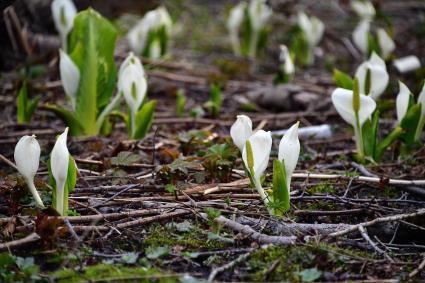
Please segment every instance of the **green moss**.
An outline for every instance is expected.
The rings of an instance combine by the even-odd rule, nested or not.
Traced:
[[[312,194],[321,193],[326,193],[331,194],[336,192],[336,190],[333,184],[327,183],[323,183],[316,185],[310,189],[309,190]]]
[[[192,225],[187,231],[179,231],[174,227],[170,225],[162,226],[158,224],[155,224],[150,226],[147,238],[143,241],[146,246],[154,246],[152,247],[167,246],[172,247],[177,245],[184,247],[186,251],[196,251],[205,250],[220,249],[224,248],[230,244],[217,240],[212,240],[208,239],[207,232],[203,229],[196,225]]]
[[[336,246],[324,243],[311,243],[313,244],[302,246],[292,246],[288,247],[272,246],[265,249],[261,249],[253,253],[247,262],[246,267],[249,271],[251,277],[244,280],[265,281],[277,281],[286,280],[292,282],[301,282],[301,272],[307,269],[316,268],[320,271],[335,272],[337,269],[341,271],[350,270],[351,272],[356,271],[357,266],[351,268],[346,262],[354,258],[358,260],[368,261],[373,259],[367,253],[355,251],[350,249],[343,249]],[[271,270],[270,267],[274,264],[275,268]]]
[[[172,274],[165,274],[161,271],[153,269],[139,268],[131,268],[120,265],[103,264],[88,267],[81,273],[71,269],[64,269],[56,272],[50,275],[50,278],[57,282],[65,282],[69,283],[78,282],[113,282],[118,280],[128,282],[151,282],[155,279],[155,282],[176,282],[179,276]]]

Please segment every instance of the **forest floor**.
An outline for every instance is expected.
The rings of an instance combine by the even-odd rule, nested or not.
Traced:
[[[249,93],[274,91],[273,79],[277,70],[278,44],[287,42],[298,7],[291,1],[271,1],[275,12],[272,23],[274,31],[264,54],[254,62],[235,58],[228,45],[223,15],[230,6],[226,1],[165,1],[173,16],[179,19],[171,58],[159,61],[144,60],[149,80],[149,98],[158,100],[152,130],[143,140],[129,140],[123,124],[117,123],[111,137],[68,137],[68,147],[79,168],[77,185],[69,198],[72,215],[67,218],[49,217],[49,210],[37,210],[24,182],[13,167],[13,154],[16,141],[25,134],[35,134],[41,146],[42,155],[36,182],[45,203],[51,203],[48,185],[47,162],[56,135],[63,131],[65,124],[42,107],[36,111],[31,123],[24,125],[16,123],[15,95],[24,71],[30,75],[30,96],[42,94],[41,103],[67,104],[58,76],[56,52],[52,52],[2,75],[0,82],[0,247],[0,281],[79,282],[201,282],[208,279],[220,281],[357,282],[404,282],[425,279],[425,188],[396,180],[416,180],[425,178],[425,146],[421,147],[404,159],[398,159],[397,146],[388,150],[379,164],[359,164],[354,157],[355,146],[351,131],[334,110],[330,98],[333,88],[332,71],[334,67],[351,74],[362,60],[347,41],[356,22],[347,5],[339,6],[338,1],[301,1],[308,12],[316,15],[326,23],[326,32],[313,67],[298,70],[294,81],[278,90],[289,94],[280,106],[249,100]],[[328,139],[301,138],[301,152],[291,189],[291,209],[281,218],[271,217],[245,175],[239,153],[229,137],[229,130],[237,115],[242,113],[251,117],[255,128],[276,131],[286,129],[298,120],[302,126],[330,124],[333,134]],[[381,13],[376,22],[383,23],[391,19],[397,45],[396,58],[412,54],[425,58],[425,6],[422,1],[379,1]],[[398,79],[409,82],[415,94],[425,70],[402,77],[390,66],[391,82],[384,96],[388,103],[381,128],[388,129],[395,120],[394,102]],[[215,82],[223,84],[223,103],[218,117],[213,116],[204,105],[210,99],[210,85]],[[176,115],[175,96],[178,89],[184,90],[187,100],[184,116]],[[126,43],[121,38],[116,55],[118,65],[127,55]],[[122,17],[113,22],[124,29],[132,17]],[[276,157],[279,136],[274,136],[272,156]],[[268,173],[265,186],[270,186],[271,177]]]

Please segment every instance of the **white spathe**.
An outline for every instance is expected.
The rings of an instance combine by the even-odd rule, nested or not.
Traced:
[[[421,104],[421,112],[423,117],[425,114],[425,84],[424,84],[422,89],[418,97],[418,98],[417,102]]]
[[[255,32],[259,32],[265,25],[267,21],[268,21],[272,14],[272,10],[270,8],[266,3],[266,0],[251,0],[248,8],[248,12],[250,17],[251,23],[251,25]]]
[[[299,12],[298,15],[298,24],[299,26],[302,30],[305,36],[307,41],[310,48],[313,48],[318,45],[323,36],[325,28],[324,23],[316,17],[312,16],[313,17],[309,17],[303,12]]]
[[[68,174],[69,152],[66,144],[67,140],[68,128],[66,128],[64,132],[58,137],[51,153],[51,157],[50,161],[51,171],[56,183],[56,208],[60,215],[65,215],[64,206],[64,198],[65,194],[64,189]]]
[[[71,103],[74,110],[76,106],[76,99],[80,81],[80,72],[76,64],[74,63],[69,55],[61,49],[59,49],[60,55],[59,68],[61,80],[65,93],[69,98]]]
[[[75,17],[77,13],[77,10],[72,0],[54,0],[51,4],[52,15],[54,22],[56,28],[59,33],[62,43],[63,48],[66,50],[67,43],[67,37],[73,26],[73,22]]]
[[[352,36],[353,41],[356,47],[361,51],[365,57],[368,53],[369,46],[368,39],[370,28],[370,21],[366,19],[363,20],[359,22],[359,23],[354,30]]]
[[[350,3],[351,7],[356,14],[361,18],[364,19],[371,20],[374,18],[376,13],[375,9],[373,5],[370,1],[364,0],[352,0]]]
[[[353,92],[354,91],[340,88],[338,88],[333,91],[332,96],[332,101],[335,108],[342,118],[348,123],[354,127],[356,127],[356,123],[355,112],[353,108]],[[364,123],[372,114],[376,108],[376,102],[369,96],[363,95],[365,94],[360,94],[360,106],[358,114],[360,128]]]
[[[263,130],[259,130],[250,137],[248,139],[249,143],[250,141],[253,157],[253,168],[254,174],[253,178],[258,182],[260,181],[260,178],[266,169],[268,165],[269,157],[272,145],[272,140],[271,133]],[[247,157],[246,146],[244,146],[242,154],[242,158],[246,167],[249,168]]]
[[[418,57],[413,55],[410,55],[408,56],[396,59],[393,62],[393,64],[397,70],[401,73],[405,73],[413,71],[421,67],[421,63]]]
[[[409,89],[405,84],[400,81],[399,82],[399,92],[396,98],[396,109],[398,122],[400,123],[406,114],[408,109],[410,97],[411,97],[411,93]]]
[[[118,89],[119,93],[123,95],[126,102],[132,113],[135,115],[140,107],[145,97],[147,89],[147,84],[144,71],[143,66],[139,59],[131,53],[124,61],[120,67],[119,71],[118,84]]]
[[[395,44],[393,40],[383,28],[378,28],[377,31],[377,35],[378,43],[381,54],[384,59],[387,59],[395,49]]]
[[[300,143],[298,137],[298,132],[299,122],[297,122],[288,130],[282,138],[279,144],[278,159],[284,163],[286,176],[287,186],[288,190],[290,188],[291,178],[297,164],[299,156],[300,150]]]
[[[128,32],[127,37],[131,50],[137,54],[141,54],[144,50],[146,46],[149,32],[158,30],[159,28],[164,27],[166,32],[168,35],[171,33],[172,25],[172,21],[170,16],[168,12],[165,8],[161,6],[154,10],[147,12],[143,18]],[[157,56],[157,50],[153,50],[156,54]]]
[[[389,80],[389,75],[384,61],[374,52],[373,52],[369,60],[362,63],[357,69],[355,75],[359,82],[359,86],[360,92],[371,96],[373,99],[377,100],[382,94],[385,90],[388,84]],[[366,77],[368,68],[371,74],[370,83],[370,93],[366,93]]]
[[[284,64],[284,73],[288,75],[292,75],[295,73],[295,69],[294,64],[291,57],[288,49],[286,45],[280,45],[280,58],[279,56],[280,61]]]
[[[239,149],[242,153],[244,146],[245,148],[246,141],[252,134],[252,122],[251,120],[248,116],[244,115],[238,115],[236,120],[234,124],[231,126],[230,133],[233,142]]]
[[[236,55],[240,55],[240,48],[239,34],[240,28],[245,16],[245,11],[247,6],[246,2],[240,2],[240,3],[232,8],[230,12],[229,17],[227,21],[227,26],[229,33],[230,39],[234,52]]]
[[[36,202],[37,206],[44,207],[44,205],[35,187],[34,182],[34,178],[38,169],[39,165],[40,152],[41,152],[39,144],[35,137],[35,135],[29,136],[26,135],[21,138],[15,146],[14,155],[15,162],[19,173],[23,176],[28,187]]]

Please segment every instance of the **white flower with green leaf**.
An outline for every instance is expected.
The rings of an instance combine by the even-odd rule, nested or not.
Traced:
[[[161,6],[154,10],[150,11],[128,32],[127,37],[131,50],[137,54],[140,54],[149,58],[156,59],[165,55],[168,53],[168,47],[172,29],[172,20],[166,8]]]
[[[301,29],[304,35],[306,41],[308,45],[308,63],[311,64],[314,62],[314,50],[317,46],[322,38],[325,30],[325,25],[321,20],[314,16],[309,17],[303,12],[298,12],[298,25]]]
[[[261,184],[261,178],[268,165],[269,157],[271,150],[272,144],[272,140],[271,133],[263,130],[259,130],[246,140],[246,144],[242,152],[242,158],[251,180],[256,189],[264,203],[267,206],[270,201],[269,197],[267,193],[263,188]]]
[[[378,28],[376,34],[377,32],[377,36],[378,44],[381,56],[385,59],[389,58],[391,54],[392,54],[396,47],[394,42],[393,40],[388,34],[386,30],[382,28]]]
[[[354,30],[352,36],[353,41],[355,45],[362,53],[365,57],[366,57],[369,51],[369,43],[370,25],[370,21],[367,19],[361,20]]]
[[[44,205],[40,197],[34,184],[34,178],[38,169],[39,165],[40,152],[40,148],[39,144],[34,135],[30,136],[23,136],[18,142],[15,147],[14,154],[15,163],[19,173],[23,176],[26,183],[38,207],[44,208]]]
[[[68,128],[66,128],[64,132],[58,137],[51,153],[49,163],[49,173],[51,177],[51,182],[53,186],[53,206],[61,216],[66,216],[68,209],[68,196],[75,186],[76,182],[76,168],[75,161],[69,153],[66,143],[67,143]]]
[[[241,55],[241,44],[239,39],[239,35],[240,29],[245,17],[245,13],[247,6],[246,2],[240,2],[240,3],[233,7],[230,11],[229,17],[227,21],[227,28],[229,32],[230,39],[232,46],[235,55]]]
[[[385,62],[374,52],[373,52],[369,60],[362,63],[357,69],[355,75],[359,82],[360,92],[364,94],[369,95],[376,100],[382,95],[386,88],[389,82],[389,74],[388,74]]]
[[[282,69],[284,76],[286,76],[288,81],[292,78],[295,72],[295,67],[289,51],[286,45],[280,45],[280,54],[279,59],[282,63],[281,69]]]
[[[67,42],[69,33],[73,27],[73,22],[75,17],[77,13],[77,10],[72,0],[54,0],[51,4],[52,15],[54,22],[56,28],[59,33],[61,40],[63,49],[67,51]]]
[[[396,110],[398,122],[400,123],[403,119],[408,111],[410,99],[413,97],[409,89],[405,84],[400,81],[399,82],[399,92],[396,98]]]
[[[300,143],[298,137],[298,130],[299,122],[297,122],[288,130],[282,138],[279,144],[278,159],[274,160],[273,167],[273,209],[275,215],[280,215],[284,212],[288,211],[290,207],[290,187],[292,175],[294,171],[298,161],[300,150]]]
[[[65,93],[69,98],[71,102],[73,108],[75,111],[76,104],[77,94],[80,81],[80,72],[77,66],[68,55],[64,51],[60,49],[59,51],[60,55],[59,62],[59,68],[61,80]]]
[[[354,128],[355,138],[358,155],[362,158],[364,157],[364,149],[362,129],[363,124],[369,119],[376,108],[376,102],[369,96],[360,93],[357,78],[354,82],[354,90],[350,90],[339,88],[335,89],[332,94],[332,101],[335,108],[342,118]]]

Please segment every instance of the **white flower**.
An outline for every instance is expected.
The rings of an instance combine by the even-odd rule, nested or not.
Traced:
[[[361,0],[352,0],[350,4],[351,4],[351,7],[356,14],[361,18],[363,19],[372,20],[374,17],[376,13],[375,9],[373,5],[370,1],[365,0],[359,1]]]
[[[279,58],[282,63],[283,61],[284,66],[284,70],[285,74],[289,75],[293,75],[295,71],[295,68],[291,57],[287,47],[284,45],[280,45],[280,56]]]
[[[379,98],[385,90],[388,84],[389,80],[389,76],[387,72],[386,66],[384,61],[374,52],[371,56],[369,60],[364,62],[358,67],[356,71],[355,76],[359,81],[360,92],[371,96],[375,100]],[[370,70],[370,86],[369,93],[367,93],[367,88],[366,82],[367,70]]]
[[[240,55],[240,49],[239,32],[240,28],[245,16],[245,10],[247,6],[248,5],[244,2],[240,2],[240,3],[232,8],[230,12],[229,17],[227,21],[227,29],[228,27],[231,42],[234,52],[236,55]]]
[[[39,166],[40,150],[39,144],[34,135],[32,136],[23,136],[18,142],[15,147],[14,156],[15,161],[17,168],[19,172],[24,178],[26,183],[36,202],[37,206],[44,208],[44,205],[35,187],[34,182],[34,176],[35,176]]]
[[[342,118],[348,123],[354,127],[356,126],[355,112],[353,106],[353,92],[354,91],[340,88],[338,88],[333,91],[332,96],[332,101],[335,108]],[[376,107],[376,102],[369,96],[363,95],[365,94],[360,94],[360,106],[358,114],[360,127],[364,124],[364,123],[371,115],[374,111]]]
[[[158,7],[157,9],[150,11],[128,32],[127,37],[131,50],[136,53],[139,54],[143,53],[146,47],[148,36],[150,32],[157,32],[163,26],[168,37],[171,32],[172,26],[172,21],[170,16],[167,10],[163,7]],[[160,44],[152,42],[152,43],[157,45],[153,47],[149,46],[149,50],[153,52],[156,57],[158,57],[158,53],[161,53]]]
[[[72,0],[54,0],[51,5],[51,9],[54,22],[56,28],[60,35],[63,47],[66,51],[67,41],[67,37],[73,26],[73,22],[75,17],[77,13],[77,10]]]
[[[270,201],[267,194],[264,190],[261,185],[261,177],[266,169],[267,168],[272,145],[272,140],[271,133],[263,130],[259,130],[248,139],[251,146],[252,154],[252,160],[253,164],[249,164],[248,156],[247,151],[247,145],[243,149],[242,156],[245,166],[250,172],[252,179],[257,190],[261,198],[266,205]]]
[[[362,53],[365,57],[368,53],[369,45],[369,39],[368,39],[370,27],[370,21],[368,20],[362,20],[356,27],[353,32],[352,37],[353,41],[355,45]]]
[[[411,55],[409,56],[408,56],[400,58],[394,60],[393,64],[400,73],[406,73],[417,69],[421,67],[421,65],[420,61],[417,56]]]
[[[64,211],[64,200],[65,194],[64,190],[67,179],[68,174],[69,152],[66,144],[67,140],[68,128],[66,128],[64,132],[58,137],[51,153],[51,157],[50,161],[51,171],[56,183],[56,209],[61,216],[65,215],[66,211]]]
[[[380,52],[381,50],[381,54],[384,59],[387,59],[395,49],[395,43],[385,30],[381,28],[378,28],[377,31],[377,36]]]
[[[396,109],[398,122],[401,122],[404,117],[406,114],[408,109],[410,97],[411,97],[411,93],[407,86],[399,80],[399,92],[396,99]]]
[[[233,125],[231,126],[230,133],[233,142],[239,149],[242,153],[244,146],[245,148],[246,141],[252,134],[252,122],[250,118],[248,116],[244,115],[239,115],[238,114],[237,119]]]
[[[248,140],[250,142],[253,156],[253,166],[254,178],[259,181],[266,168],[267,168],[272,144],[272,140],[271,133],[263,130],[259,130],[251,136]],[[242,157],[247,169],[249,167],[247,157],[246,146],[245,146],[242,153]]]
[[[297,164],[299,156],[300,150],[300,143],[298,137],[298,130],[299,122],[297,122],[288,130],[282,138],[279,145],[278,158],[280,161],[284,163],[287,186],[288,190],[290,188],[291,178]]]
[[[59,65],[60,75],[63,87],[66,95],[70,98],[73,109],[75,109],[76,105],[76,99],[79,86],[80,78],[80,72],[76,64],[72,60],[65,52],[60,49],[60,60]]]
[[[122,94],[127,104],[130,109],[131,115],[131,128],[133,134],[135,130],[135,118],[136,114],[140,107],[145,97],[147,89],[147,83],[144,70],[140,60],[131,53],[127,58],[122,64],[119,70],[118,87],[119,94]]]
[[[252,28],[253,28],[255,32],[259,32],[265,25],[266,23],[269,19],[272,14],[272,11],[266,3],[266,0],[251,0],[249,6],[248,10],[251,22]]]
[[[319,43],[322,38],[324,33],[325,27],[322,21],[315,17],[314,16],[309,18],[304,12],[299,12],[298,15],[298,24],[299,26],[302,30],[305,36],[307,41],[310,48],[314,48]]]

